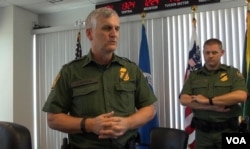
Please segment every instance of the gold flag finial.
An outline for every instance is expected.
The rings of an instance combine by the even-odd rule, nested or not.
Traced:
[[[144,12],[141,13],[142,22],[144,25],[145,16],[146,18],[146,13]]]
[[[197,6],[196,5],[192,5],[191,8],[192,12],[195,13],[197,9]],[[250,1],[250,0],[249,0],[249,1]]]
[[[192,22],[194,25],[194,27],[196,27],[196,23],[195,14],[197,10],[197,6],[196,5],[192,5],[191,8],[193,16]]]
[[[193,18],[194,17],[197,10],[197,6],[196,5],[192,5],[191,8],[193,14]]]

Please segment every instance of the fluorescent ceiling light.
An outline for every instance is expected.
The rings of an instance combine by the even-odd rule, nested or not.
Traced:
[[[58,2],[62,2],[64,0],[46,0],[49,2],[53,4]]]

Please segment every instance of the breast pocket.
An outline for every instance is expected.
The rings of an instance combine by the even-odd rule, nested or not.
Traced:
[[[118,106],[117,110],[127,113],[133,113],[135,109],[135,95],[136,87],[134,82],[130,81],[125,81],[127,82],[122,82],[118,84],[115,85],[116,99],[117,105],[119,105],[119,108]]]
[[[232,83],[230,82],[218,82],[214,84],[214,86],[215,96],[227,93],[231,91],[232,87]]]
[[[98,115],[100,112],[101,114],[101,109],[102,109],[100,105],[101,105],[98,96],[98,84],[96,83],[94,84],[89,84],[85,85],[77,86],[73,88],[73,103],[72,110],[76,115],[93,116]]]
[[[194,84],[192,86],[192,91],[194,95],[202,94],[203,95],[207,95],[208,89],[208,83],[202,82],[204,83],[200,83]]]

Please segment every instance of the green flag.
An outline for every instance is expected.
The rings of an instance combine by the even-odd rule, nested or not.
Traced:
[[[247,13],[247,28],[245,36],[244,52],[243,57],[243,73],[242,71],[244,78],[245,76],[246,82],[247,87],[248,89],[248,93],[250,90],[250,29],[250,10],[248,10]],[[248,123],[247,128],[248,133],[250,130],[249,122],[250,112],[250,98],[248,95],[248,99],[243,103],[242,104],[242,114],[244,119],[247,119]]]
[[[243,61],[243,76],[244,76],[246,80],[246,84],[248,89],[249,92],[250,90],[250,66],[249,68],[250,64],[250,59],[249,54],[250,50],[248,45],[249,45],[247,41],[247,33],[246,31],[245,42],[244,48]],[[242,104],[243,113],[243,117],[250,116],[250,101],[249,96],[247,100],[247,101]]]

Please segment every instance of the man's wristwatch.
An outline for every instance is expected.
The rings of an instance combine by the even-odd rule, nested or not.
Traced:
[[[213,98],[208,98],[209,100],[209,104],[211,105],[215,105],[213,103],[213,99],[212,101]]]
[[[82,118],[80,125],[80,126],[82,133],[86,133],[85,124],[86,118]]]

